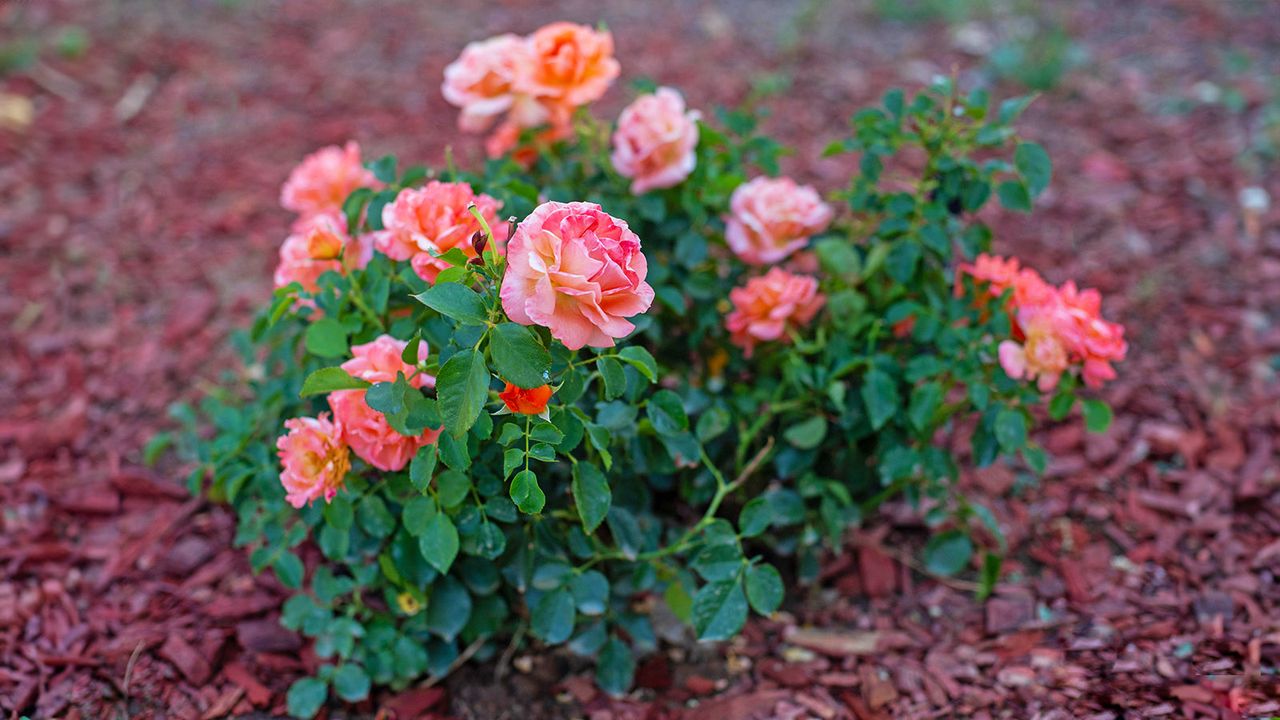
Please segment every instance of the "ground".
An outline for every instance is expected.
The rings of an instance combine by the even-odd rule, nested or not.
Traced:
[[[1265,0],[1004,3],[976,0],[785,2],[768,0],[399,2],[150,0],[0,1],[0,145],[0,601],[0,709],[39,718],[269,718],[283,713],[283,692],[316,658],[276,622],[283,591],[230,546],[233,521],[227,510],[187,496],[174,459],[149,468],[141,452],[175,399],[194,398],[232,363],[225,339],[267,296],[275,253],[289,220],[276,201],[286,171],[311,148],[355,137],[369,152],[438,163],[449,143],[463,162],[478,156],[478,142],[454,132],[455,113],[439,96],[440,71],[466,41],[563,18],[610,25],[627,79],[643,76],[682,87],[692,106],[707,108],[773,86],[771,129],[798,148],[786,170],[829,189],[850,171],[847,160],[813,160],[853,112],[893,85],[917,87],[935,73],[955,73],[963,86],[995,79],[998,94],[1020,92],[1018,81],[1056,80],[1019,127],[1055,158],[1054,183],[1031,217],[992,212],[998,251],[1016,254],[1057,282],[1071,278],[1104,292],[1106,315],[1127,325],[1131,355],[1105,393],[1118,415],[1106,436],[1086,436],[1079,422],[1046,423],[1040,437],[1055,458],[1043,479],[1003,467],[965,476],[967,486],[990,501],[1011,542],[1007,572],[992,600],[978,604],[966,583],[928,578],[915,567],[923,528],[909,507],[889,507],[828,560],[820,583],[725,647],[675,647],[643,664],[636,693],[620,702],[596,693],[586,667],[549,652],[520,659],[502,681],[488,667],[469,668],[440,686],[333,712],[337,716],[503,718],[983,718],[1259,717],[1280,714],[1280,477],[1276,460],[1280,212],[1261,200],[1280,197],[1274,152],[1280,145],[1280,13]],[[628,95],[622,83],[596,109],[612,118]]]

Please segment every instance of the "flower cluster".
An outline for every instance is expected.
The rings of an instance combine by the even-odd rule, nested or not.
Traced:
[[[446,67],[442,90],[445,100],[462,109],[458,125],[464,132],[485,132],[506,112],[487,145],[490,156],[497,157],[514,147],[522,130],[546,127],[545,140],[561,139],[571,134],[570,122],[575,109],[599,99],[620,73],[619,64],[613,56],[613,40],[610,32],[566,22],[558,22],[542,27],[527,37],[505,34],[467,45],[458,59]]]
[[[1008,309],[1014,322],[1014,337],[1001,342],[997,351],[1001,365],[1010,378],[1035,380],[1042,392],[1056,388],[1062,375],[1074,366],[1079,366],[1081,377],[1087,386],[1096,388],[1116,376],[1111,363],[1123,360],[1127,351],[1123,326],[1101,319],[1101,295],[1094,289],[1079,290],[1072,280],[1059,287],[1050,286],[1034,269],[1020,267],[1018,260],[982,254],[971,264],[962,264],[957,271],[958,278],[968,274],[984,286],[990,295],[999,297],[1011,289]]]
[[[365,267],[371,258],[373,249],[370,236],[353,238],[348,235],[342,213],[343,203],[353,191],[377,186],[376,177],[362,164],[359,145],[352,140],[341,146],[331,146],[320,149],[308,156],[291,172],[281,191],[280,202],[283,207],[298,214],[290,234],[280,248],[280,260],[273,278],[277,288],[296,282],[308,293],[318,292],[318,278],[326,272],[340,273]]]

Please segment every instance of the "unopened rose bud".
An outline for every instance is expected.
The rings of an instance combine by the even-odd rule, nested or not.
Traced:
[[[471,244],[477,254],[482,256],[487,245],[488,237],[481,231],[476,231],[471,238]]]

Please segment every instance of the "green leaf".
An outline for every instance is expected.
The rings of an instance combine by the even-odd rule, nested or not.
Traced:
[[[913,390],[908,410],[908,417],[913,427],[922,432],[930,428],[933,417],[943,398],[944,392],[942,386],[936,382],[930,382],[918,386]]]
[[[419,539],[419,550],[428,563],[442,574],[447,574],[457,555],[459,546],[459,537],[455,526],[450,517],[442,512],[437,512],[428,521]]]
[[[924,563],[927,571],[936,575],[950,576],[960,572],[967,566],[974,550],[971,539],[960,530],[949,530],[933,536],[924,548]]]
[[[511,482],[509,491],[511,499],[521,511],[527,514],[535,514],[541,512],[545,505],[546,499],[545,494],[539,486],[536,474],[529,470],[523,470],[515,475]]]
[[[348,663],[338,668],[333,677],[333,686],[336,693],[340,698],[348,702],[358,702],[368,698],[371,683],[369,677],[365,671],[360,665]]]
[[[569,585],[578,611],[585,615],[599,615],[604,613],[607,608],[610,586],[608,579],[601,573],[595,570],[588,570],[578,575],[574,576]]]
[[[328,696],[328,687],[324,682],[316,678],[307,678],[298,679],[291,685],[287,695],[287,709],[291,716],[305,720],[312,718],[318,713]]]
[[[602,523],[609,511],[612,499],[611,490],[605,477],[598,468],[585,462],[579,462],[574,465],[571,489],[584,532],[591,533]]]
[[[756,564],[747,569],[745,580],[745,587],[747,598],[752,608],[761,615],[769,615],[776,611],[781,604],[785,591],[782,579],[778,571],[770,564]]]
[[[827,434],[827,420],[821,415],[815,415],[790,427],[783,433],[783,437],[792,445],[803,450],[813,449],[819,446]]]
[[[575,606],[573,596],[570,590],[563,587],[554,591],[544,594],[533,607],[530,620],[530,627],[534,634],[549,644],[558,644],[570,639],[575,625]]]
[[[880,430],[897,411],[899,400],[896,383],[890,375],[878,369],[873,369],[867,373],[860,392],[865,404],[873,429]]]
[[[490,334],[489,353],[493,363],[493,369],[500,377],[522,388],[536,388],[548,383],[551,358],[548,352],[529,329],[518,324],[507,322],[494,327]]]
[[[996,416],[993,429],[997,442],[1006,453],[1013,453],[1020,449],[1026,444],[1027,436],[1027,418],[1021,410],[1006,408],[999,411]]]
[[[633,559],[637,557],[644,544],[644,534],[635,516],[627,509],[619,506],[615,506],[610,508],[606,518],[608,526],[614,541],[626,559]]]
[[[659,434],[664,435],[673,435],[688,431],[689,421],[681,399],[675,392],[663,389],[653,394],[650,398],[646,407],[646,414]]]
[[[467,441],[463,439],[455,439],[453,435],[443,434],[437,440],[439,448],[439,456],[446,466],[454,470],[461,471],[467,470],[472,466]]]
[[[1057,421],[1061,421],[1069,415],[1076,399],[1074,393],[1067,391],[1060,391],[1054,395],[1049,404],[1049,413],[1052,420]]]
[[[304,380],[300,393],[300,397],[307,397],[320,394],[324,394],[334,391],[354,389],[366,389],[372,386],[368,381],[350,376],[346,371],[339,367],[321,368],[313,372]]]
[[[611,400],[621,395],[626,389],[626,377],[622,365],[615,359],[611,357],[602,357],[597,362],[598,369],[604,381],[604,390],[603,394],[606,400]]]
[[[1082,411],[1087,431],[1095,433],[1102,433],[1108,431],[1113,419],[1113,411],[1105,402],[1094,399],[1084,399],[1082,403]]]
[[[1023,212],[1030,212],[1032,208],[1031,198],[1025,183],[1009,180],[1001,183],[997,188],[997,194],[1003,206],[1008,209]]]
[[[481,297],[471,289],[457,282],[439,282],[413,297],[425,305],[445,316],[455,320],[464,325],[483,325],[487,320],[487,314]]]
[[[323,514],[327,524],[341,530],[349,530],[354,520],[354,514],[350,499],[340,494],[324,506]]]
[[[465,586],[453,577],[447,576],[436,581],[430,596],[427,615],[427,629],[451,642],[462,631],[471,615],[473,606],[472,599]]]
[[[736,579],[707,583],[695,593],[692,611],[693,625],[699,641],[716,641],[730,639],[739,632],[745,623],[748,612],[748,605],[740,580]]]
[[[635,345],[623,348],[618,354],[620,359],[635,367],[650,383],[656,382],[658,378],[658,366],[652,355],[643,347]]]
[[[418,496],[413,498],[403,507],[401,521],[409,534],[415,537],[419,537],[425,532],[430,521],[438,512],[435,501],[425,496]]]
[[[315,321],[307,327],[304,336],[304,343],[308,352],[319,357],[331,358],[346,357],[350,351],[345,327],[335,319],[326,317]]]
[[[986,599],[994,589],[999,577],[1002,564],[1002,557],[990,552],[985,552],[982,570],[980,576],[980,585],[977,594],[977,598],[980,602]]]
[[[455,437],[460,438],[471,428],[487,400],[490,377],[482,354],[468,349],[456,353],[444,364],[437,378],[438,405],[446,430]]]
[[[600,688],[609,695],[620,696],[626,693],[633,681],[635,669],[635,659],[629,647],[618,638],[611,636],[601,649],[597,657],[596,680]]]
[[[752,499],[743,506],[738,519],[739,530],[743,537],[754,537],[764,532],[773,523],[773,507],[766,497],[761,496]]]
[[[699,440],[705,443],[724,433],[731,426],[732,418],[728,410],[718,405],[714,405],[703,412],[696,425],[696,435]]]
[[[435,443],[421,446],[410,463],[409,470],[410,479],[414,487],[420,492],[426,492],[435,471],[437,463],[437,447]]]
[[[454,508],[461,504],[468,496],[472,488],[471,478],[467,474],[455,470],[451,470],[442,473],[436,478],[437,496],[442,506],[446,508]]]
[[[395,182],[397,162],[396,158],[392,155],[385,155],[375,160],[368,162],[367,166],[377,179],[384,184],[390,184]]]
[[[273,564],[273,568],[281,583],[288,588],[295,589],[301,586],[305,570],[301,559],[291,551],[283,551]]]
[[[361,528],[376,538],[388,537],[394,530],[396,525],[395,518],[391,515],[381,497],[371,495],[364,498],[360,503],[357,509],[357,519]]]
[[[1015,167],[1022,176],[1032,197],[1038,196],[1046,189],[1050,182],[1052,174],[1052,162],[1046,151],[1038,144],[1031,142],[1026,142],[1018,145],[1015,151],[1014,160]]]
[[[703,578],[710,582],[730,580],[736,576],[743,566],[743,557],[741,549],[736,543],[706,545],[693,558],[690,567]]]

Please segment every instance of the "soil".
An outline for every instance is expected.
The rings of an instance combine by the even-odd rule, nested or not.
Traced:
[[[609,24],[627,80],[643,76],[681,88],[694,108],[734,102],[781,80],[787,89],[768,98],[771,130],[798,148],[786,171],[830,189],[852,171],[847,159],[815,160],[852,114],[892,86],[917,87],[936,73],[955,73],[963,87],[995,79],[998,96],[1021,91],[990,71],[1003,43],[1027,24],[1002,11],[962,22],[886,20],[886,2],[733,0],[396,3],[202,0],[12,0],[0,3],[0,69],[34,45],[37,62],[0,75],[0,563],[0,707],[16,718],[201,718],[282,716],[287,686],[317,662],[309,647],[277,624],[283,588],[250,573],[227,509],[187,496],[183,469],[170,457],[149,468],[142,451],[175,400],[196,398],[235,367],[226,340],[268,296],[275,253],[290,219],[276,202],[286,172],[312,148],[355,137],[368,152],[439,164],[449,143],[462,163],[478,158],[480,141],[459,135],[438,89],[442,69],[466,41],[563,18]],[[1131,356],[1103,394],[1118,414],[1105,436],[1086,436],[1078,420],[1045,424],[1038,437],[1054,458],[1043,479],[1003,466],[966,475],[965,486],[992,506],[1011,543],[1005,574],[993,598],[980,604],[965,581],[931,579],[915,567],[925,532],[915,511],[894,505],[850,538],[845,552],[827,559],[821,582],[773,619],[753,621],[741,639],[719,647],[675,646],[643,663],[634,694],[614,701],[595,691],[588,667],[551,653],[521,656],[501,681],[487,665],[466,668],[439,686],[330,711],[332,717],[683,719],[812,718],[1235,718],[1280,715],[1280,477],[1276,460],[1280,202],[1260,209],[1251,198],[1280,198],[1280,171],[1264,150],[1280,144],[1273,118],[1280,117],[1280,15],[1265,2],[1238,0],[1078,1],[1039,4],[1066,30],[1085,60],[1033,104],[1019,128],[1055,158],[1055,180],[1031,217],[992,211],[998,250],[1019,256],[1057,283],[1070,278],[1104,292],[1106,315],[1127,325]],[[620,83],[597,109],[612,118],[628,96]],[[910,7],[959,7],[965,3],[921,0]]]

